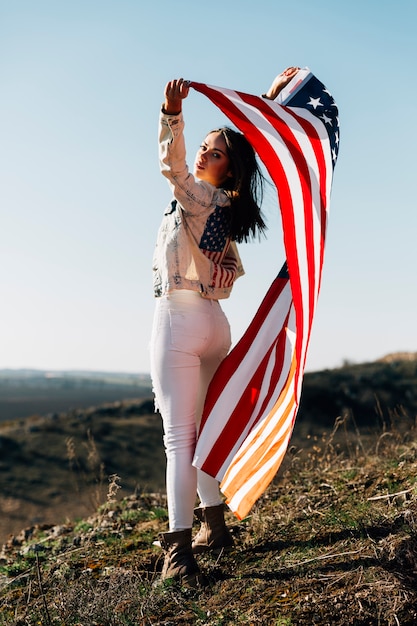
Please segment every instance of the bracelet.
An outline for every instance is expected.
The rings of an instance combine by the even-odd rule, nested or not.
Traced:
[[[161,107],[161,112],[166,115],[175,116],[181,114],[182,110],[179,110],[179,111],[175,113],[171,113],[166,111],[163,105]]]

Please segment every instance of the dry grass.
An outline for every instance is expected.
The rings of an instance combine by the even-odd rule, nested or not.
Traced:
[[[348,434],[345,420],[338,420],[333,430],[312,442],[309,449],[291,449],[280,474],[246,520],[239,522],[229,513],[228,521],[235,538],[235,548],[226,555],[200,557],[200,563],[209,580],[209,587],[203,590],[187,590],[168,584],[158,584],[163,555],[152,543],[157,533],[167,528],[165,504],[163,495],[134,495],[117,501],[118,477],[114,476],[108,490],[108,498],[94,516],[77,522],[56,526],[30,528],[10,540],[4,547],[0,563],[0,624],[60,626],[183,625],[217,626],[231,624],[290,626],[361,625],[411,626],[417,623],[417,444],[414,429],[402,434],[394,430],[362,438],[357,429]]]

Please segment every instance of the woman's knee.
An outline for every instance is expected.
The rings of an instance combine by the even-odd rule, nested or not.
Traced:
[[[195,423],[181,426],[175,426],[171,425],[164,429],[164,434],[163,439],[165,448],[167,452],[180,452],[184,454],[188,453],[191,458],[193,455],[196,443],[196,428]]]

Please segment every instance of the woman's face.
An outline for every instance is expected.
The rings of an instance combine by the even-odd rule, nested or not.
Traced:
[[[206,137],[197,153],[194,166],[194,174],[196,178],[210,183],[216,187],[221,187],[228,178],[232,176],[230,168],[230,160],[227,154],[226,144],[222,134],[218,132],[212,132]]]

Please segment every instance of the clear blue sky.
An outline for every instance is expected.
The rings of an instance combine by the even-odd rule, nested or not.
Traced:
[[[0,0],[0,212],[0,293],[1,299],[0,368],[82,369],[139,372],[149,371],[148,347],[153,309],[151,266],[153,247],[162,212],[170,198],[167,183],[159,174],[157,158],[157,120],[165,83],[176,76],[253,93],[262,93],[276,74],[289,65],[307,66],[327,85],[340,107],[341,149],[335,175],[321,295],[314,323],[307,370],[338,366],[346,359],[357,362],[373,360],[393,351],[417,351],[417,213],[415,187],[417,133],[415,119],[417,88],[415,80],[417,11],[416,0],[298,0],[295,4],[278,0],[213,0],[209,3],[126,0],[13,0]],[[238,281],[230,301],[225,304],[235,342],[246,327],[285,257],[273,193],[264,206],[270,226],[267,242],[240,246],[247,275]],[[202,136],[225,118],[202,95],[192,92],[184,107],[190,164]]]

